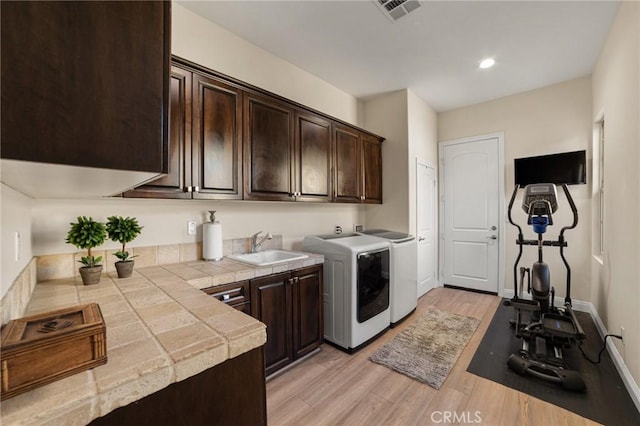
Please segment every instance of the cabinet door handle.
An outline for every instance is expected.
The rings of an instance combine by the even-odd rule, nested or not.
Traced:
[[[361,195],[360,198],[361,201],[364,201],[365,200],[365,196],[363,195]]]
[[[195,192],[199,192],[200,190],[199,186],[195,186],[194,190]]]
[[[294,282],[294,278],[290,278],[286,281],[288,281],[288,285],[292,285]]]
[[[222,299],[225,301],[230,299],[230,295],[228,294],[224,294],[223,296],[222,294]]]
[[[186,192],[187,192],[191,193],[192,191],[192,186],[187,186],[186,188]]]

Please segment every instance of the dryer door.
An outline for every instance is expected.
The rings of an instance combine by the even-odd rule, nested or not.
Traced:
[[[389,305],[389,249],[381,249],[383,250],[359,253],[357,259],[358,270],[357,285],[357,319],[359,323],[363,323],[371,318],[388,309]]]

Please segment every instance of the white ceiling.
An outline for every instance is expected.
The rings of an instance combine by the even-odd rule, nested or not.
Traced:
[[[358,98],[364,98],[385,92],[408,88],[437,111],[444,111],[537,88],[591,74],[619,4],[615,1],[496,1],[423,1],[420,8],[395,22],[385,17],[372,0],[343,1],[213,1],[179,2],[185,7],[254,44],[294,64]],[[477,65],[484,57],[494,57],[497,63],[492,69],[480,70]]]

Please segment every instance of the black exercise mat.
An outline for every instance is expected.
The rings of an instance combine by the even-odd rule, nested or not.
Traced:
[[[587,390],[583,393],[569,391],[553,383],[538,379],[529,375],[521,376],[507,367],[507,360],[510,354],[517,351],[521,345],[521,340],[515,337],[513,330],[509,325],[509,320],[515,317],[515,310],[511,307],[506,307],[500,304],[476,352],[467,369],[471,373],[499,383],[573,412],[581,416],[606,425],[640,425],[640,415],[628,393],[607,351],[602,353],[602,362],[597,366],[585,360],[576,345],[564,351],[565,360],[571,369],[579,371],[586,384]],[[602,345],[602,340],[590,315],[582,312],[575,313],[586,335],[583,345],[585,351],[594,361]]]

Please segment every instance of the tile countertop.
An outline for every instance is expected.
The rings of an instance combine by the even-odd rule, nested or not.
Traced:
[[[107,364],[92,369],[35,389],[2,402],[0,423],[4,425],[85,424],[112,411],[160,390],[174,382],[186,379],[207,369],[262,345],[266,342],[265,324],[205,294],[200,289],[323,263],[323,255],[308,254],[309,258],[263,267],[256,267],[226,258],[218,262],[201,261],[136,268],[131,278],[118,279],[116,273],[103,274],[100,284],[83,286],[79,278],[60,279],[38,283],[30,300],[25,316],[93,302],[99,303],[107,328]]]

